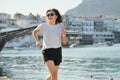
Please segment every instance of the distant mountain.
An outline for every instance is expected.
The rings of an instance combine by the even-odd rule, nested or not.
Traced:
[[[120,0],[83,0],[83,2],[74,8],[70,10],[69,10],[64,14],[66,15],[70,15],[79,16],[77,15],[86,16],[91,16],[89,17],[104,15],[102,16],[115,17],[119,17],[120,19]]]

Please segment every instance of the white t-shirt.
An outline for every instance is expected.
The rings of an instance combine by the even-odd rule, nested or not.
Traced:
[[[61,47],[61,39],[62,27],[64,27],[62,23],[59,23],[55,25],[51,25],[47,23],[43,23],[39,25],[38,26],[37,28],[41,30],[39,31],[43,33],[43,49],[42,47],[43,51],[45,49],[52,48],[56,48]]]

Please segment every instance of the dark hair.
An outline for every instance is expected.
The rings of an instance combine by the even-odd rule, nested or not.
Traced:
[[[54,9],[49,9],[46,11],[46,15],[49,11],[54,11],[56,16],[57,16],[56,23],[57,25],[57,23],[61,23],[62,21],[62,17],[60,13],[57,9],[53,8]]]

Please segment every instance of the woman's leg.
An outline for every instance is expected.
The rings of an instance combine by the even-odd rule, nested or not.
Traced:
[[[46,80],[57,80],[57,75],[59,67],[60,66],[55,66],[54,62],[51,60],[50,60],[46,62],[45,63],[48,69],[50,74],[47,76]]]

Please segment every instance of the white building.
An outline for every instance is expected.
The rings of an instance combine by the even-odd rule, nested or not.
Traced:
[[[10,14],[4,13],[0,13],[0,32],[2,32],[14,30],[18,28],[17,23],[16,25],[16,20],[11,18]]]
[[[113,20],[115,21],[112,20],[110,21],[111,20],[108,20],[104,21],[104,22],[106,26],[108,32],[109,31],[119,31],[120,33],[120,21]]]
[[[5,13],[0,13],[0,28],[4,28],[8,27],[8,20],[11,19],[9,14]]]
[[[108,40],[113,40],[115,36],[112,32],[94,32],[93,35],[94,42],[105,42],[103,41],[107,40],[110,41]]]
[[[87,21],[83,20],[85,21],[81,21],[82,25],[82,31],[85,32],[89,33],[90,31],[90,33],[93,32],[94,32],[94,21]]]
[[[31,12],[29,15],[24,15],[20,13],[16,13],[15,15],[14,13],[14,17],[16,20],[17,25],[19,25],[21,27],[29,27],[40,24],[42,21],[43,23],[44,18],[43,20],[39,15],[34,16]]]

